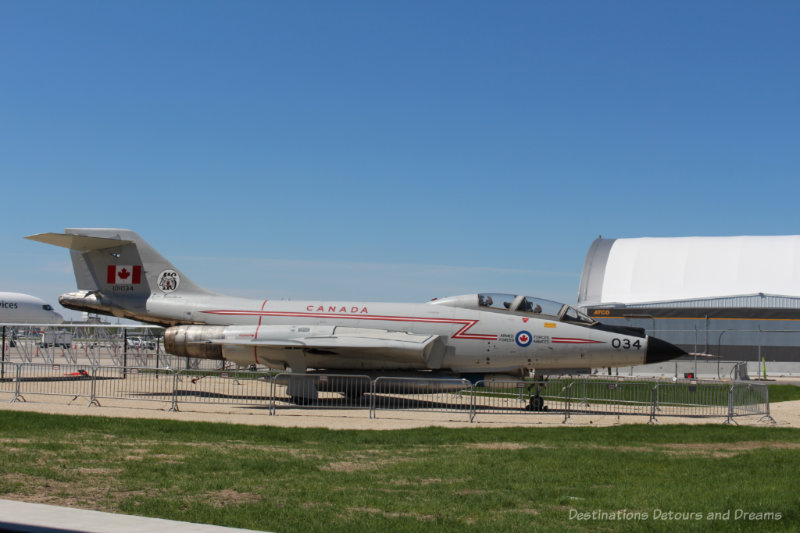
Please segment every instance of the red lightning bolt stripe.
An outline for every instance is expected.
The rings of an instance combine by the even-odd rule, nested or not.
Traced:
[[[258,333],[262,323],[263,315],[262,315],[260,316],[259,317],[258,326],[255,333],[254,339],[258,340]],[[254,358],[257,364],[259,364],[259,362],[257,352],[257,346],[254,346]],[[267,299],[263,301],[261,309],[263,313],[263,310],[267,303]]]
[[[204,313],[231,316],[259,316],[259,327],[261,323],[261,318],[265,316],[280,317],[315,318],[330,318],[362,320],[426,323],[434,323],[462,325],[462,327],[451,338],[458,339],[485,340],[497,340],[498,335],[467,333],[469,329],[476,325],[479,321],[475,319],[453,319],[426,317],[414,317],[365,315],[351,314],[332,314],[308,312],[291,312],[263,311],[263,306],[261,311],[216,310],[204,311]]]

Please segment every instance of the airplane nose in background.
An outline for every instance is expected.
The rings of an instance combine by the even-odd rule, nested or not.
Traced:
[[[645,364],[657,363],[680,357],[687,354],[687,352],[672,344],[654,337],[649,337],[645,360]]]

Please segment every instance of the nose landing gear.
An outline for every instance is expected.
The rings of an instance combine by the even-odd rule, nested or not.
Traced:
[[[538,394],[531,397],[529,401],[529,405],[526,406],[526,410],[533,411],[544,411],[548,409],[548,407],[544,405],[544,399]]]
[[[539,412],[548,410],[548,407],[544,404],[544,400],[541,394],[541,390],[544,385],[542,381],[537,380],[536,382],[527,387],[530,392],[535,385],[536,389],[535,394],[530,397],[529,404],[524,408],[529,411]]]

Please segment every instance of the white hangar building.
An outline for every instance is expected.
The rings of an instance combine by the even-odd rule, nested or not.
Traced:
[[[597,239],[591,245],[584,263],[577,304],[592,317],[607,323],[643,327],[648,332],[693,352],[715,354],[726,360],[755,361],[763,358],[768,361],[800,361],[800,236],[739,236],[735,237],[708,237]]]

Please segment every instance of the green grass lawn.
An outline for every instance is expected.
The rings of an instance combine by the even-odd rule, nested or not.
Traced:
[[[768,386],[770,403],[800,400],[800,387],[790,384],[770,384]]]
[[[511,428],[427,429],[388,431],[337,431],[321,429],[293,429],[155,420],[65,416],[0,411],[0,497],[238,527],[285,532],[378,531],[631,531],[646,530],[792,531],[800,528],[800,501],[795,483],[800,459],[800,429],[761,427],[635,425],[600,428]],[[737,513],[763,513],[737,518]]]

